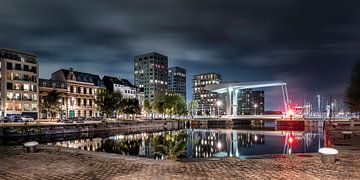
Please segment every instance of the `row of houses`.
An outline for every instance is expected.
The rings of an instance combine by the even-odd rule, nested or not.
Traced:
[[[143,100],[143,93],[142,89],[135,88],[128,80],[115,77],[105,76],[101,79],[99,75],[98,75],[76,71],[72,68],[68,69],[61,69],[53,73],[52,74],[50,79],[40,79],[39,83],[40,93],[40,100],[51,91],[54,90],[61,92],[62,96],[60,100],[61,110],[57,116],[62,119],[65,118],[73,118],[80,117],[84,118],[95,117],[100,117],[101,115],[97,110],[95,102],[96,95],[104,91],[117,92],[121,92],[124,98],[138,98],[142,104]],[[40,113],[38,118],[47,118],[45,113]]]
[[[9,117],[16,116],[29,116],[35,118],[47,118],[47,114],[42,112],[40,104],[43,98],[50,92],[54,90],[61,93],[61,98],[58,100],[61,105],[61,111],[58,113],[57,118],[72,118],[81,117],[88,118],[101,116],[97,110],[95,102],[96,96],[101,92],[107,90],[111,92],[117,91],[122,93],[124,98],[138,98],[142,104],[144,95],[143,90],[132,85],[128,80],[115,77],[105,76],[101,79],[99,75],[77,71],[72,68],[58,70],[51,74],[51,79],[39,79],[39,67],[36,55],[31,53],[5,48],[1,48],[0,53],[0,58],[1,62],[0,67],[1,74],[0,75],[1,82],[0,91],[1,89],[0,98],[1,98],[0,105],[1,110],[0,115]]]

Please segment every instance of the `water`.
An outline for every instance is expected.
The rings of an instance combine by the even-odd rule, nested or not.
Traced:
[[[47,143],[47,144],[79,149],[90,151],[97,151],[121,154],[126,155],[147,157],[156,159],[193,158],[235,157],[244,159],[257,155],[286,154],[317,152],[319,148],[323,147],[324,141],[322,129],[316,127],[312,130],[292,132],[290,131],[276,131],[275,129],[257,130],[253,128],[229,129],[186,129],[182,130],[148,133],[131,134],[125,135],[123,134],[113,135],[106,137],[79,139],[67,141],[58,141]]]

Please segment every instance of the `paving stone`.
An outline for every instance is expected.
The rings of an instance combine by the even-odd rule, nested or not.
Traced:
[[[96,152],[79,151],[72,149],[45,146],[41,146],[38,153],[24,153],[22,147],[0,147],[0,179],[89,179],[153,179],[160,180],[173,179],[190,180],[197,179],[360,179],[360,158],[359,154],[360,150],[340,149],[339,160],[334,164],[321,164],[320,158],[316,153],[309,157],[302,157],[274,159],[263,159],[241,160],[233,158],[193,161],[177,161],[163,160],[161,161],[143,158],[118,155]]]

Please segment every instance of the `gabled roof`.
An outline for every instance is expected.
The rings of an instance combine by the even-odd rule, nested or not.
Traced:
[[[77,71],[73,71],[74,75],[75,75],[76,81],[91,83],[94,83],[95,86],[99,86],[100,87],[104,86],[102,81],[99,75],[98,75],[87,73]],[[62,71],[65,77],[65,79],[67,79],[71,71],[72,70],[64,69],[59,70]]]
[[[126,79],[120,79],[116,77],[106,76],[104,76],[102,80],[104,83],[105,84],[118,84],[130,87],[135,87]]]

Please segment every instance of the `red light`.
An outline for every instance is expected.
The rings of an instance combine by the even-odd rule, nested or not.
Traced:
[[[290,136],[288,139],[289,144],[293,144],[294,140],[295,141],[294,137]]]

